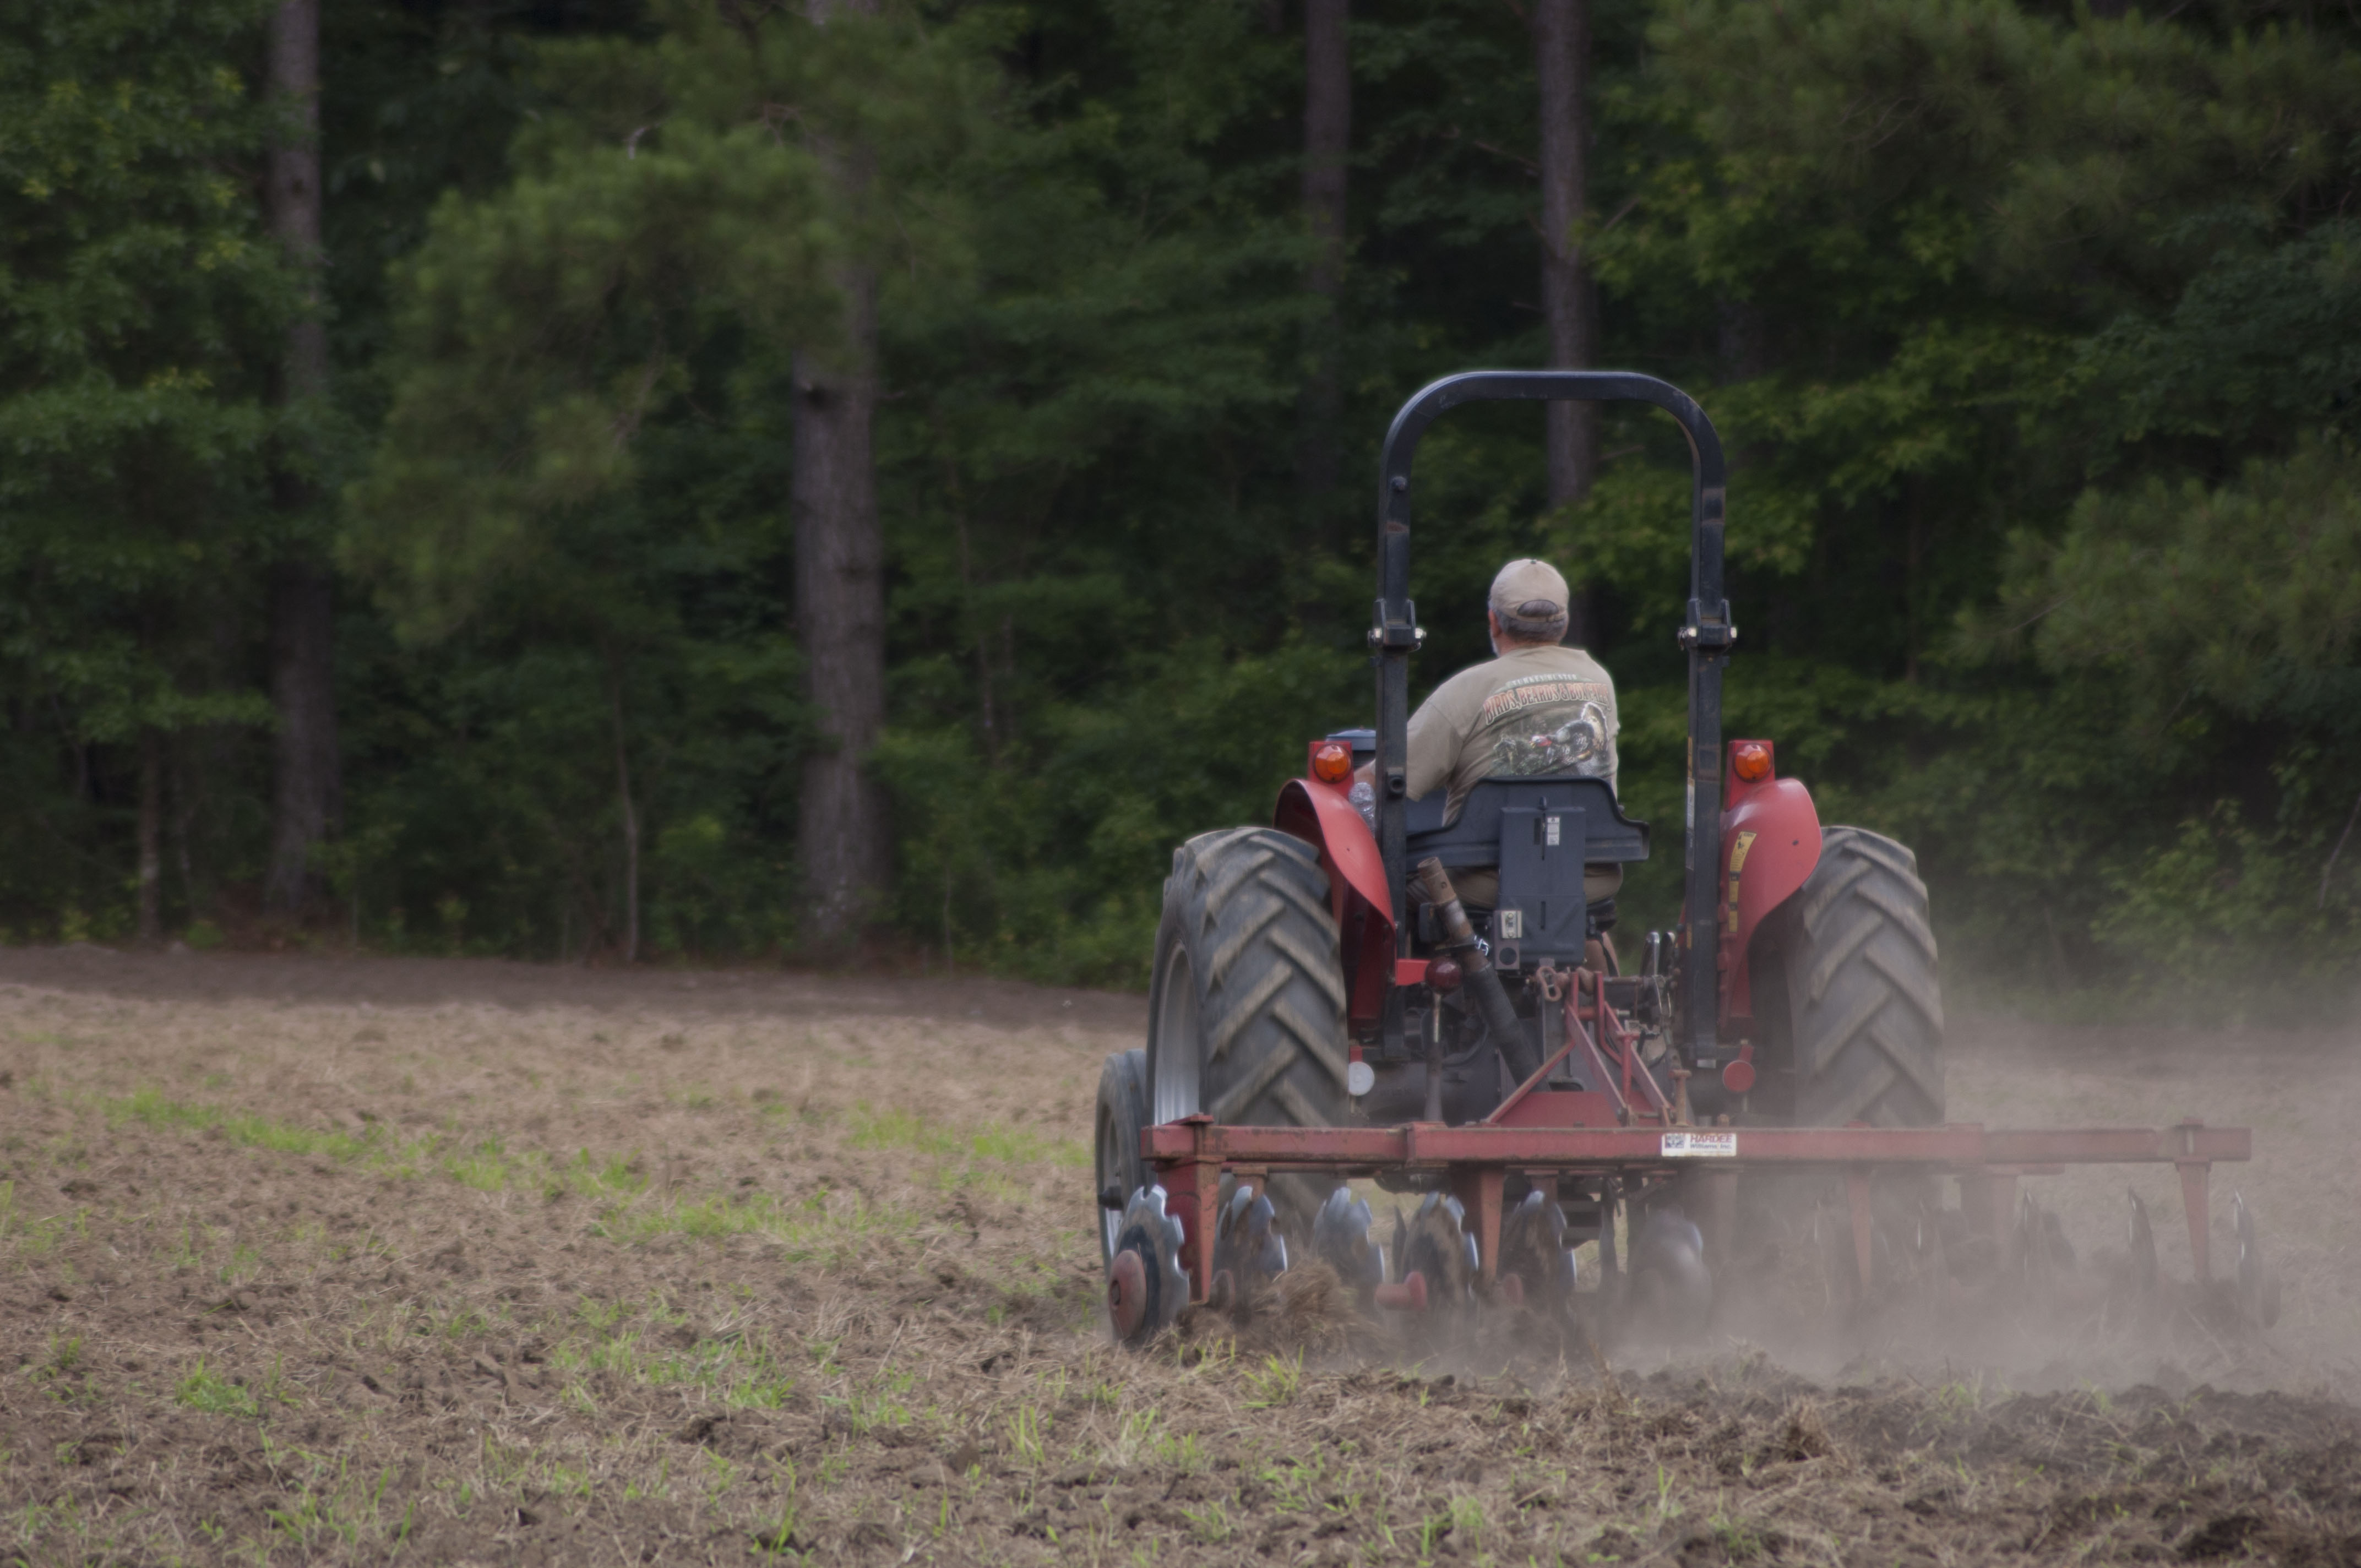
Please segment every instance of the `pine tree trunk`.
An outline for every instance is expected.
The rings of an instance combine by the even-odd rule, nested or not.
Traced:
[[[799,807],[799,836],[809,902],[807,928],[824,946],[851,942],[878,909],[890,870],[890,840],[884,793],[865,767],[883,729],[884,643],[883,544],[876,499],[872,433],[877,399],[876,279],[856,259],[840,268],[835,280],[842,301],[840,338],[829,347],[800,349],[795,356],[792,509],[796,531],[796,618],[807,662],[808,693],[818,718],[819,743],[806,762]],[[855,211],[866,201],[871,163],[862,147],[831,141],[822,133],[814,143],[845,207]],[[874,15],[877,0],[807,0],[807,16],[818,26],[842,13]]]
[[[139,754],[139,792],[137,834],[137,935],[140,944],[152,946],[161,939],[160,905],[162,796],[161,741],[155,729],[146,728],[141,730]]]
[[[1302,200],[1306,224],[1314,247],[1306,286],[1323,303],[1309,330],[1311,371],[1303,394],[1303,429],[1298,480],[1308,507],[1318,508],[1337,484],[1342,370],[1338,307],[1345,268],[1351,108],[1351,82],[1347,31],[1349,0],[1305,0],[1306,84]]]
[[[1539,85],[1543,303],[1549,339],[1550,368],[1588,368],[1594,363],[1596,329],[1594,287],[1574,232],[1587,206],[1587,159],[1589,140],[1588,86],[1590,44],[1587,0],[1536,0],[1532,19]],[[1552,402],[1545,405],[1548,502],[1553,510],[1585,499],[1595,477],[1599,408],[1588,402]],[[1567,641],[1584,645],[1595,635],[1590,592],[1584,587],[1575,591]]]
[[[641,828],[631,780],[627,735],[622,704],[620,670],[609,656],[609,690],[614,756],[624,858],[624,927],[622,960],[626,965],[637,962],[641,941],[640,898]]]
[[[340,778],[333,681],[333,585],[327,567],[316,551],[299,545],[271,573],[272,696],[276,717],[271,852],[265,882],[265,908],[286,915],[301,915],[318,883],[310,864],[313,849],[335,828],[340,812]],[[328,390],[328,352],[320,299],[322,197],[318,145],[319,0],[285,0],[269,20],[267,70],[272,98],[288,118],[269,158],[268,203],[270,228],[305,280],[306,307],[287,331],[279,389],[283,406],[324,400]],[[297,474],[283,472],[275,480],[275,496],[282,509],[301,512],[317,503],[313,488]]]
[[[883,545],[875,497],[872,434],[876,397],[874,276],[854,269],[840,281],[845,300],[845,347],[834,356],[807,350],[795,356],[793,510],[796,528],[797,620],[807,662],[808,690],[821,729],[820,743],[805,763],[798,833],[807,873],[813,931],[827,944],[854,938],[873,911],[886,879],[889,855],[884,802],[864,764],[882,730],[884,713],[884,641]]]
[[[283,915],[299,916],[313,900],[319,880],[311,866],[311,850],[330,836],[340,816],[340,778],[331,674],[334,631],[332,589],[326,567],[308,561],[283,561],[272,569],[270,579],[272,696],[278,722],[274,741],[272,851],[265,886],[266,908]]]

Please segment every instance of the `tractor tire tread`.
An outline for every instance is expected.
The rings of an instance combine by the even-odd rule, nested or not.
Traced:
[[[1793,1119],[1801,1124],[1838,1124],[1857,1120],[1885,1126],[1933,1124],[1944,1119],[1943,1016],[1936,942],[1915,857],[1905,847],[1863,829],[1834,826],[1824,830],[1820,860],[1793,900],[1764,922],[1752,962],[1761,985],[1765,965],[1778,967],[1764,1000],[1785,1010],[1784,1020],[1771,1026],[1784,1035],[1794,1076]]]
[[[1238,957],[1247,949],[1271,922],[1279,917],[1284,906],[1283,900],[1267,899],[1259,908],[1239,915],[1222,935],[1222,943],[1208,959],[1208,979],[1217,984],[1224,979]]]
[[[1314,847],[1272,828],[1245,828],[1201,835],[1176,850],[1156,952],[1159,989],[1178,948],[1184,948],[1196,990],[1194,1050],[1202,1054],[1195,1104],[1225,1124],[1334,1125],[1349,1120],[1345,1008],[1338,927],[1331,910],[1329,880]],[[1314,1178],[1276,1177],[1270,1187],[1286,1220],[1305,1224],[1327,1190]],[[1153,1014],[1147,1075],[1156,1104],[1166,1105],[1155,1085],[1168,1082]]]
[[[1335,1041],[1323,1036],[1324,1023],[1308,1018],[1288,1000],[1282,1000],[1273,1008],[1273,1016],[1293,1037],[1301,1048],[1325,1069],[1340,1090],[1347,1090],[1349,1083],[1349,1063]]]
[[[1907,937],[1917,947],[1927,961],[1932,962],[1938,955],[1938,945],[1926,914],[1927,891],[1913,879],[1899,894],[1892,884],[1872,880],[1862,883],[1857,894],[1885,916],[1888,927]]]
[[[1863,912],[1843,934],[1817,946],[1816,949],[1816,961],[1807,981],[1806,994],[1815,1003],[1824,997],[1828,984],[1840,971],[1845,964],[1883,927],[1875,912]]]
[[[1266,1007],[1298,977],[1290,966],[1275,964],[1268,967],[1248,991],[1227,1003],[1218,1021],[1213,1025],[1209,1050],[1210,1058],[1218,1060],[1226,1055],[1241,1033],[1262,1017]]]
[[[1865,862],[1856,861],[1843,867],[1824,884],[1814,889],[1808,882],[1801,898],[1800,919],[1806,934],[1817,938],[1829,909],[1844,897],[1853,884],[1871,873],[1872,866]],[[1824,834],[1823,865],[1826,861]]]
[[[1225,857],[1218,871],[1209,878],[1202,903],[1204,929],[1210,932],[1223,917],[1228,905],[1241,888],[1275,857],[1266,849],[1257,845],[1255,852],[1235,858]]]
[[[1887,944],[1883,948],[1873,944],[1865,955],[1867,961],[1884,976],[1895,994],[1916,1009],[1937,1036],[1943,1032],[1944,1015],[1935,980],[1921,964],[1910,961],[1912,955],[1894,953],[1891,949],[1897,944]]]

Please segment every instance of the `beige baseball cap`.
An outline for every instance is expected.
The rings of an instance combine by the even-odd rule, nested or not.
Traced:
[[[1550,564],[1537,559],[1525,558],[1510,561],[1499,570],[1491,586],[1488,601],[1494,611],[1504,618],[1514,617],[1529,621],[1549,620],[1566,613],[1570,596],[1564,576]]]

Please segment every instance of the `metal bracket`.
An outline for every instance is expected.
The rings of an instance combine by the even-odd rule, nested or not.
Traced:
[[[1733,645],[1739,635],[1731,621],[1730,609],[1727,599],[1720,602],[1713,617],[1709,619],[1701,614],[1700,601],[1693,598],[1686,602],[1686,623],[1677,632],[1678,645],[1685,650],[1724,651]]]
[[[1425,636],[1424,630],[1417,625],[1414,600],[1404,599],[1401,619],[1389,619],[1385,599],[1375,600],[1373,624],[1367,635],[1369,648],[1378,652],[1392,650],[1414,651],[1422,645]]]

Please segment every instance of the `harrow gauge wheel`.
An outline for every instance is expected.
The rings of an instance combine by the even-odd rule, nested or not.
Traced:
[[[1171,1321],[1191,1298],[1191,1280],[1179,1260],[1184,1238],[1180,1220],[1167,1212],[1167,1194],[1161,1185],[1148,1185],[1133,1193],[1117,1223],[1107,1270],[1107,1298],[1112,1328],[1119,1343],[1141,1345]]]

